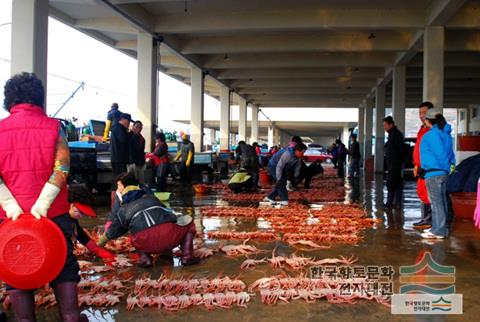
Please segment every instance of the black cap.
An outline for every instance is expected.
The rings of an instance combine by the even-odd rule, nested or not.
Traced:
[[[134,122],[133,121],[130,114],[126,113],[122,113],[120,119],[126,119],[130,122]]]
[[[118,103],[112,103],[111,108],[114,109],[118,109],[119,108]]]

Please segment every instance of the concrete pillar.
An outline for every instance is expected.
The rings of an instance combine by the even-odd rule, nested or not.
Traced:
[[[48,24],[49,0],[16,0],[12,2],[12,18],[11,41],[11,76],[23,72],[35,73],[42,82],[46,92],[47,86],[47,67],[48,45]]]
[[[228,87],[222,86],[221,85],[220,94],[221,109],[220,114],[220,149],[225,150],[229,149],[229,145],[230,123],[230,91]]]
[[[216,144],[216,130],[214,129],[210,129],[210,141],[212,146]]]
[[[280,143],[280,129],[276,127],[274,127],[274,143],[275,145],[279,145]]]
[[[426,27],[424,34],[423,71],[423,101],[431,101],[436,108],[443,109],[444,101],[444,60],[445,38],[445,34],[444,27],[436,26],[434,27]]]
[[[158,73],[157,69],[159,53],[157,41],[152,38],[148,33],[139,33],[137,36],[137,91],[137,114],[132,117],[139,120],[143,123],[143,135],[145,139],[145,147],[147,152],[153,151],[155,143],[155,134],[157,126],[158,89]]]
[[[398,129],[403,133],[405,133],[405,116],[406,94],[406,65],[398,65],[393,67],[393,73],[392,96],[392,110],[393,118]]]
[[[375,158],[374,169],[376,173],[383,173],[384,167],[384,141],[385,135],[383,125],[383,120],[385,116],[385,100],[386,102],[385,93],[385,85],[381,85],[376,88],[376,101],[375,118],[376,122],[375,139]]]
[[[373,123],[373,101],[370,97],[366,100],[365,107],[365,125],[364,148],[364,160],[369,160],[372,156],[372,145]]]
[[[190,133],[190,140],[194,143],[196,151],[199,152],[203,151],[203,142],[204,120],[204,75],[201,69],[196,67],[191,67],[191,110]]]
[[[269,148],[273,146],[274,144],[274,130],[273,126],[269,126],[268,131],[268,146]]]
[[[341,139],[344,144],[348,147],[349,137],[350,133],[349,132],[349,127],[348,125],[344,125],[342,133],[342,135]]]
[[[252,112],[251,131],[251,143],[256,142],[258,142],[258,135],[259,127],[258,118],[259,108],[255,106],[252,106]]]
[[[240,97],[239,100],[239,129],[238,127],[239,140],[247,142],[247,101],[243,98]]]
[[[472,107],[468,106],[467,107],[465,110],[465,135],[470,135],[470,131],[471,115],[471,108]],[[457,129],[458,127],[459,122],[457,119]]]
[[[365,121],[365,108],[366,107],[362,106],[358,108],[358,135],[357,140],[359,143],[360,147],[360,151],[362,154],[362,158],[364,158],[363,152],[364,142]]]
[[[290,138],[289,134],[283,131],[280,131],[280,145],[284,146],[288,145]]]

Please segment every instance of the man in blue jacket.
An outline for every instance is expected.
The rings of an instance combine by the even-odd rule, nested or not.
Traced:
[[[433,239],[444,239],[448,234],[447,222],[448,209],[448,205],[446,189],[446,182],[451,169],[455,164],[455,159],[451,134],[451,126],[447,124],[445,119],[438,109],[429,109],[426,115],[426,126],[431,128],[423,137],[420,146],[420,156],[423,175],[425,179],[428,193],[432,207],[432,228],[420,235],[424,238]]]
[[[286,187],[287,183],[287,176],[292,170],[295,178],[300,175],[301,167],[301,160],[307,148],[304,143],[298,143],[294,148],[290,147],[281,150],[276,154],[283,153],[277,158],[272,158],[271,162],[269,162],[269,171],[271,175],[276,181],[273,191],[263,200],[272,204],[276,203],[275,199],[278,195],[280,198],[280,205],[284,206],[288,205],[288,192]]]

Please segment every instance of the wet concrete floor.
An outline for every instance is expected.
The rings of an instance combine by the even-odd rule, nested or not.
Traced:
[[[126,311],[124,303],[112,309],[84,309],[92,321],[227,321],[331,321],[335,320],[352,321],[475,321],[480,315],[480,306],[478,299],[480,292],[480,230],[475,230],[471,222],[455,221],[451,237],[443,241],[429,242],[422,241],[417,231],[412,228],[412,224],[420,218],[419,202],[416,195],[414,182],[406,182],[403,209],[386,211],[382,207],[386,193],[382,178],[367,179],[361,178],[350,182],[346,181],[347,200],[363,203],[371,217],[383,218],[383,222],[366,231],[364,239],[357,245],[334,245],[330,249],[296,253],[320,258],[356,255],[358,258],[358,265],[392,265],[396,272],[394,278],[394,290],[399,291],[398,268],[402,265],[413,265],[417,257],[424,251],[430,251],[437,262],[443,265],[456,265],[456,292],[463,294],[463,305],[464,315],[456,316],[425,316],[391,315],[390,309],[373,301],[360,300],[355,304],[331,304],[324,300],[309,304],[301,300],[269,306],[261,303],[258,293],[250,302],[247,308],[217,309],[212,312],[200,307],[172,313],[149,308],[139,311]],[[176,261],[172,263],[160,259],[152,269],[135,269],[138,274],[145,272],[151,273],[153,279],[163,274],[171,274],[176,277],[194,275],[198,277],[213,277],[220,273],[230,276],[238,276],[248,284],[259,278],[280,273],[267,265],[257,266],[253,271],[240,271],[240,265],[245,258],[228,258],[219,253],[194,266],[183,267]],[[212,218],[201,218],[199,208],[203,206],[223,206],[228,204],[220,200],[215,193],[203,196],[196,196],[190,187],[176,188],[170,205],[176,210],[194,214],[198,231],[219,230],[248,230],[256,229],[256,223],[250,219]],[[277,248],[277,254],[287,255],[293,252],[290,247],[279,241],[272,243],[254,242],[258,248],[267,249]],[[40,309],[39,320],[55,321],[56,309]],[[84,222],[85,227],[104,224],[101,218],[96,221]],[[206,240],[206,247],[218,245],[217,241]],[[100,218],[105,215],[105,208],[102,214]]]

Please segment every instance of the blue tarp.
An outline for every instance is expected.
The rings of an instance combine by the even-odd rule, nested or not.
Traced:
[[[449,176],[447,183],[447,193],[456,192],[477,192],[477,183],[480,176],[480,154],[466,159],[459,164],[456,168],[455,172]]]

